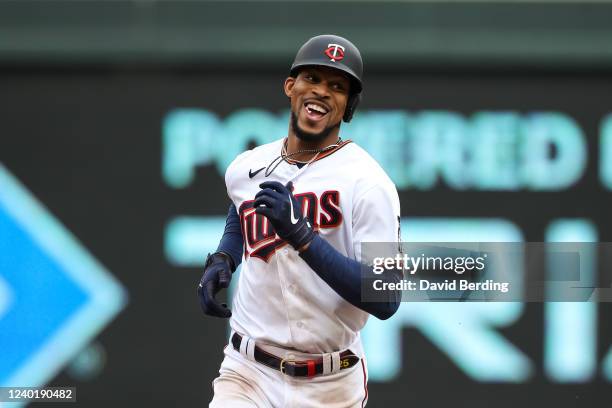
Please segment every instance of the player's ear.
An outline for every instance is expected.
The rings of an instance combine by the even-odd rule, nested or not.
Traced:
[[[290,76],[291,77],[287,77],[284,84],[284,90],[286,95],[290,98],[292,97],[292,93],[293,87],[295,84],[295,78]]]

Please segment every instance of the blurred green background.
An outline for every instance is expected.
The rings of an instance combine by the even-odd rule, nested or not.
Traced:
[[[609,1],[578,0],[574,1],[525,0],[507,1],[319,1],[146,1],[90,0],[54,1],[0,1],[0,61],[6,64],[31,63],[73,64],[80,63],[123,64],[207,64],[222,65],[228,62],[244,65],[273,66],[295,53],[295,45],[316,33],[333,32],[342,34],[353,40],[367,57],[368,66],[402,67],[427,66],[442,68],[451,65],[489,67],[608,68],[612,62],[612,27],[609,21],[612,9]]]

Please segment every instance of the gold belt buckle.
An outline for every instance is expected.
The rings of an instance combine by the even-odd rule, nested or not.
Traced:
[[[280,364],[280,372],[287,375],[284,370],[285,363],[289,362],[290,363],[294,363],[298,360],[287,358],[282,358]]]

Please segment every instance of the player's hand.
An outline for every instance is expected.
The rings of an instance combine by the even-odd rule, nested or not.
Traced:
[[[255,197],[254,205],[256,213],[265,216],[273,226],[278,236],[298,250],[304,247],[314,239],[314,232],[307,218],[303,216],[301,206],[292,193],[292,183],[288,182],[286,186],[276,181],[268,181],[259,185],[262,189]]]
[[[205,264],[205,269],[198,286],[197,291],[201,307],[205,314],[216,317],[227,318],[231,317],[231,312],[225,303],[220,303],[215,299],[215,295],[223,288],[227,288],[230,283],[233,269],[230,257],[226,253],[218,252],[213,254],[209,254]]]

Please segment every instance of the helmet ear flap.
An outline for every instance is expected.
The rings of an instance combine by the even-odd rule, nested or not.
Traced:
[[[343,117],[343,121],[347,123],[351,121],[352,117],[358,106],[361,101],[361,93],[354,93],[350,95],[348,99],[347,104]]]

